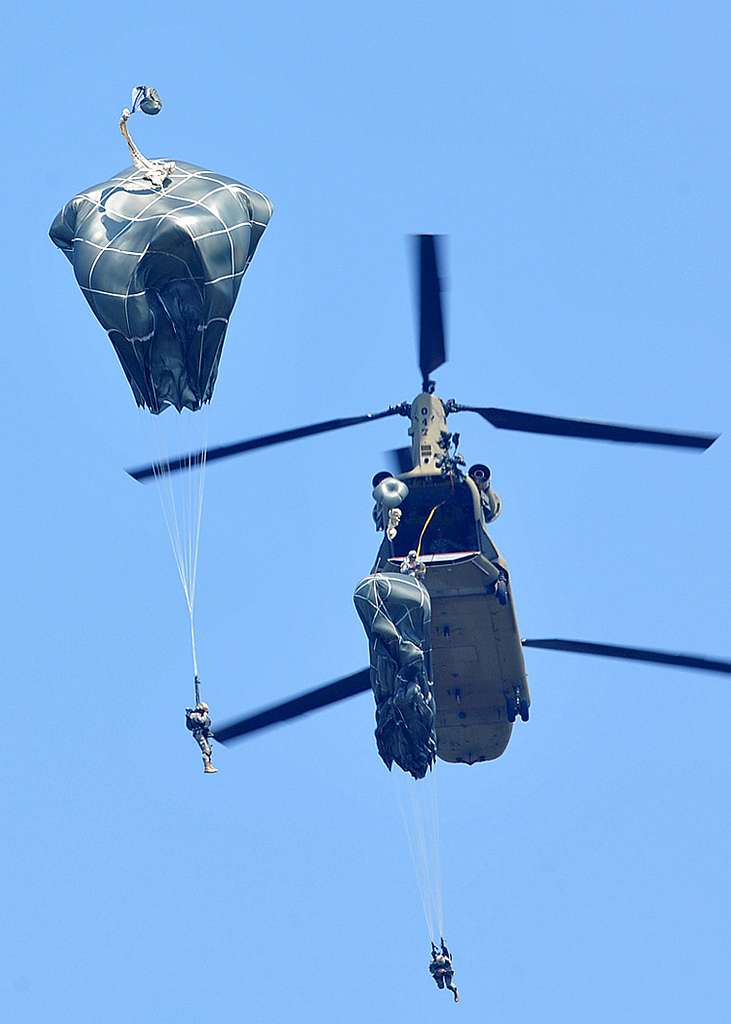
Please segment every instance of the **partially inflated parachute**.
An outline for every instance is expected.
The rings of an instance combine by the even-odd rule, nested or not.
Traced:
[[[362,580],[357,586],[354,597],[356,609],[369,639],[371,667],[371,683],[376,703],[376,737],[379,754],[390,770],[393,762],[417,779],[423,778],[436,758],[435,706],[432,690],[431,647],[431,606],[428,591],[414,574],[375,573]]]
[[[177,163],[159,187],[153,184],[145,167],[131,166],[104,182],[84,190],[64,205],[53,222],[49,236],[71,261],[77,281],[98,320],[108,333],[138,403],[156,414],[171,406],[196,410],[211,399],[229,319],[244,275],[273,210],[267,197],[235,180],[191,164]]]

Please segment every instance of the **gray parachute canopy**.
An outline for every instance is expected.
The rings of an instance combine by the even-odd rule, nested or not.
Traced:
[[[243,278],[273,211],[269,198],[235,180],[180,161],[161,187],[153,186],[141,170],[129,167],[109,180],[85,190],[66,203],[51,225],[50,237],[72,263],[76,279],[94,313],[108,333],[138,404],[157,414],[169,406],[196,410],[211,399],[229,319]]]
[[[369,639],[372,687],[376,702],[376,737],[379,754],[390,770],[393,762],[417,779],[425,776],[436,758],[435,705],[432,691],[431,642],[431,607],[428,591],[416,577],[410,574],[376,573],[365,578],[358,584],[354,596],[355,606]]]

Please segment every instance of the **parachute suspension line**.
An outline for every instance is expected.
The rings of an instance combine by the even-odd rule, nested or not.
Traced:
[[[414,868],[425,920],[430,939],[437,942],[444,933],[444,919],[441,862],[439,843],[439,814],[436,765],[423,780],[414,780],[403,774],[399,780],[399,805]]]
[[[208,441],[208,421],[203,412],[176,414],[171,410],[154,417],[150,427],[155,451],[154,472],[160,503],[188,613],[194,680],[198,681],[199,673],[195,617],[195,603]],[[198,454],[189,457],[183,472],[175,476],[168,471],[172,456],[182,448],[189,451],[195,449]],[[165,432],[174,421],[176,440],[171,444]],[[197,428],[203,428],[203,438],[196,436]],[[199,684],[195,682],[196,693],[199,697]]]
[[[433,904],[434,918],[438,937],[444,936],[443,883],[441,865],[438,790],[438,777],[435,765],[426,781],[421,806],[423,813],[423,835],[428,868],[428,875]],[[421,791],[417,796],[422,797]]]
[[[432,869],[435,880],[435,901],[436,921],[438,925],[440,938],[445,934],[444,915],[443,880],[441,856],[440,814],[439,797],[439,777],[436,773],[436,763],[432,769],[433,775],[429,787],[431,832],[433,839],[433,860]]]
[[[203,422],[204,430],[204,439],[198,456],[188,465],[188,486],[189,494],[188,517],[188,589],[186,596],[189,610],[191,633],[191,645],[195,680],[199,679],[194,614],[194,606],[196,593],[200,539],[205,483],[205,471],[207,458],[208,436],[208,425],[206,417]],[[197,479],[197,492],[194,496],[193,479]],[[196,693],[200,690],[196,683]]]
[[[428,898],[426,885],[424,884],[423,859],[420,855],[421,851],[417,851],[416,832],[409,814],[404,795],[400,791],[399,796],[399,807],[408,843],[411,860],[416,876],[419,893],[429,938],[433,941],[437,938],[434,925],[434,917],[431,903]]]
[[[199,478],[198,499],[196,513],[196,527],[193,562],[192,583],[193,592],[195,593],[197,582],[198,563],[200,544],[200,539],[206,472],[208,440],[208,420],[206,415],[204,422],[204,442],[200,452],[200,458],[198,466]]]

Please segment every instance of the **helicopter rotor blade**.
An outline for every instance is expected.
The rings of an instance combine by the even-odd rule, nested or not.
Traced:
[[[496,428],[540,434],[627,443],[707,450],[720,435],[673,432],[580,419],[572,419],[541,415],[498,408],[465,406],[460,404],[456,410],[476,412]]]
[[[390,407],[386,411],[354,417],[335,419],[214,447],[176,457],[167,462],[150,464],[126,470],[132,478],[140,482],[148,481],[157,475],[176,472],[198,464],[204,459],[209,463],[247,452],[322,433],[329,432],[399,414],[401,410],[397,407]]]
[[[427,389],[430,374],[446,361],[446,349],[442,298],[443,284],[439,271],[439,250],[441,246],[441,236],[423,234],[414,236],[415,244],[415,257],[418,285],[419,311],[419,363],[423,380],[423,389]]]
[[[371,689],[370,670],[365,669],[331,683],[233,721],[215,729],[214,738],[223,744],[239,739],[247,735],[299,717],[324,707],[334,704]]]
[[[723,674],[731,674],[731,661],[703,657],[687,654],[590,642],[561,639],[528,639],[521,642],[524,647],[597,656],[657,664]]]

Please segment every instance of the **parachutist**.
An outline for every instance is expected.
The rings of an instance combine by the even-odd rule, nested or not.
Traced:
[[[402,516],[402,510],[398,508],[394,508],[388,510],[388,519],[386,529],[386,535],[389,541],[395,541]]]
[[[211,757],[212,753],[210,742],[212,735],[212,725],[207,704],[199,700],[194,709],[186,708],[186,728],[192,732],[194,738],[201,750],[203,761],[203,770],[205,774],[215,773],[219,770],[213,766]]]
[[[426,565],[420,557],[416,550],[410,550],[407,555],[403,560],[400,569],[400,573],[406,575],[413,575],[419,578],[423,578],[426,573]]]
[[[429,970],[437,985],[441,989],[445,988],[452,992],[455,1003],[460,1001],[459,993],[453,981],[454,972],[452,962],[451,954],[446,946],[445,941],[441,937],[441,950],[432,942],[432,959],[429,965]]]

